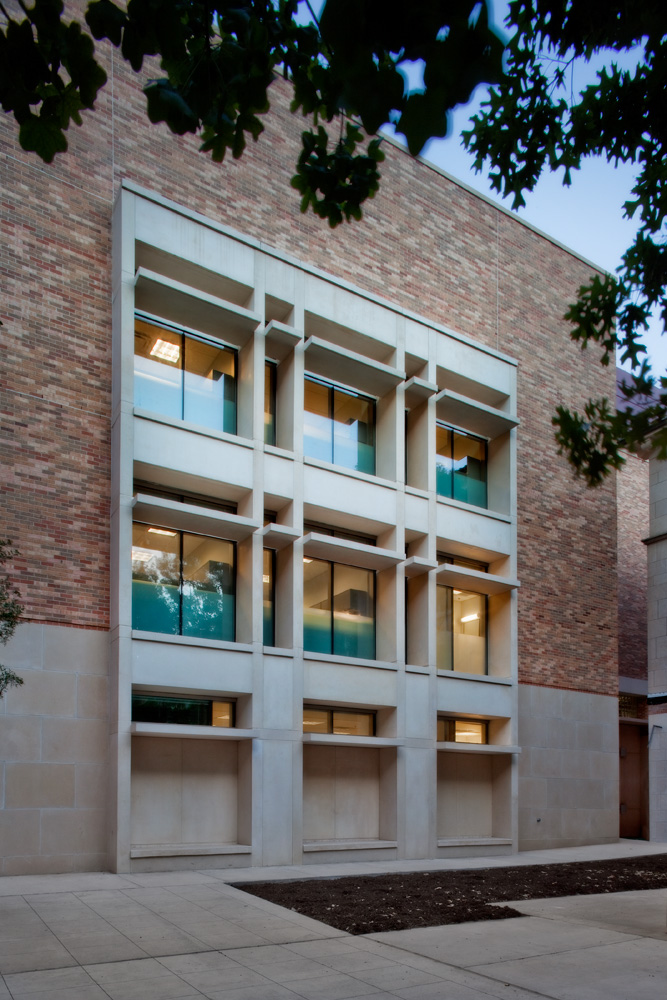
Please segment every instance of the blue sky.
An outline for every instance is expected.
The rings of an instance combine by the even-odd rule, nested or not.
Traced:
[[[617,168],[600,158],[585,161],[580,171],[573,172],[570,188],[563,186],[559,174],[544,174],[531,194],[526,195],[526,207],[517,212],[520,217],[599,266],[613,272],[620,263],[621,257],[632,241],[637,227],[636,223],[623,217],[623,204],[630,196],[636,169],[631,165],[621,165]],[[422,155],[455,178],[510,209],[510,201],[504,202],[492,191],[485,174],[476,174],[472,169],[472,158],[461,146],[461,132],[485,98],[485,88],[478,88],[471,103],[461,107],[454,113],[451,134],[446,140],[434,140],[427,146]],[[664,373],[667,368],[667,337],[661,338],[657,321],[645,337],[655,374]],[[576,92],[594,79],[596,66],[603,64],[601,59],[597,65],[578,67],[572,83]],[[508,8],[507,0],[494,0],[494,21],[500,27]],[[615,60],[624,67],[631,68],[637,60],[631,53]],[[317,14],[323,5],[322,0],[311,4]],[[418,82],[419,68],[411,76],[412,85]]]

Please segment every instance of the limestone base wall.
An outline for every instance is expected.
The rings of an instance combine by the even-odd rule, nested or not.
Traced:
[[[519,685],[519,743],[522,749],[519,759],[519,850],[537,850],[617,841],[619,833],[618,703],[616,698],[573,691],[534,686]]]
[[[86,871],[107,869],[108,691],[108,636],[106,631],[23,623],[1,653],[3,663],[23,677],[24,686],[9,689],[0,701],[0,842],[2,849],[0,872],[4,875]]]

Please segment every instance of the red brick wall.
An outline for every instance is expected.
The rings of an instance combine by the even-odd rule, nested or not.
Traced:
[[[10,275],[15,296],[3,306],[8,353],[4,385],[15,424],[5,462],[17,464],[7,507],[7,530],[22,550],[22,584],[31,618],[105,624],[107,544],[109,361],[109,224],[112,199],[122,178],[128,178],[175,201],[516,357],[519,361],[519,596],[520,672],[521,681],[614,694],[617,674],[615,484],[612,480],[593,493],[574,480],[564,460],[557,456],[550,419],[559,401],[580,408],[589,395],[613,395],[613,370],[597,366],[594,350],[583,354],[570,341],[561,315],[592,268],[430,168],[388,145],[381,192],[366,209],[364,221],[332,231],[315,217],[300,215],[297,194],[289,186],[302,121],[288,114],[285,84],[279,84],[264,135],[241,159],[218,166],[194,152],[197,140],[173,138],[165,128],[146,125],[143,95],[114,52],[113,92],[107,87],[95,113],[86,115],[84,129],[70,130],[70,151],[49,168],[17,148],[12,122],[0,123],[3,155],[3,279]],[[68,558],[83,547],[87,560]]]
[[[647,676],[647,550],[642,540],[649,536],[649,463],[630,455],[617,480],[618,510],[618,546],[619,658],[619,675],[646,680]]]

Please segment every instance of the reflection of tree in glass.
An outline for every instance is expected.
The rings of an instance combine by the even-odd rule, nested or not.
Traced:
[[[225,600],[231,600],[232,586],[232,567],[224,562],[210,560],[188,578],[184,578],[188,568],[187,562],[184,566],[184,577],[182,585],[184,627],[190,632],[209,633],[222,630],[222,618],[226,610]]]
[[[163,551],[141,546],[134,546],[132,552],[132,561],[133,583],[152,585],[150,595],[147,599],[153,607],[150,609],[158,619],[166,618],[167,621],[174,622],[177,630],[179,614],[179,587],[180,579],[178,554],[174,552]],[[154,605],[155,600],[163,606],[162,614],[158,612]],[[151,627],[149,623],[137,622],[138,627],[146,626]]]

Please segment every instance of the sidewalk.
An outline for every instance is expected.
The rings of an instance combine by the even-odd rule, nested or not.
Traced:
[[[355,937],[237,890],[229,882],[401,871],[445,870],[559,862],[667,853],[667,845],[628,841],[613,845],[526,853],[508,858],[479,858],[429,862],[308,866],[283,869],[202,870],[189,872],[116,875],[101,873],[0,878],[0,999],[43,1000],[188,1000],[199,997],[220,1000],[348,1000],[356,998],[419,1000],[538,1000],[654,1000],[663,993],[667,976],[666,889],[513,903],[525,917]]]

